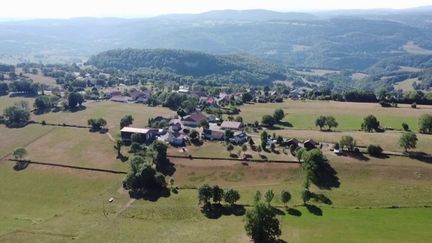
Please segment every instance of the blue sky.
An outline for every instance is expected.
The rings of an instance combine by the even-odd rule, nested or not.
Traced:
[[[236,9],[240,10],[249,9],[265,9],[283,11],[329,10],[336,9],[358,9],[381,8],[393,8],[397,9],[414,7],[426,5],[432,5],[432,0],[334,0],[303,0],[299,1],[287,0],[7,0],[1,4],[0,18],[65,18],[89,16],[100,17],[135,17],[150,16],[173,13],[198,13],[212,10],[229,9]]]

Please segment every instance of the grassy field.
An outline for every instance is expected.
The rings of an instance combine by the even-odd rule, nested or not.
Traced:
[[[394,85],[394,88],[397,90],[402,89],[400,90],[407,91],[414,91],[414,90],[413,86],[412,86],[414,82],[419,82],[418,78],[413,78],[411,79],[407,79]]]
[[[37,70],[40,72],[37,74],[28,73],[24,73],[23,72],[21,68],[18,68],[17,67],[16,72],[18,75],[22,72],[24,76],[26,76],[32,80],[33,80],[33,82],[47,85],[52,86],[59,86],[54,78],[45,76],[41,73],[41,70]]]
[[[31,164],[24,170],[15,172],[13,162],[0,159],[0,242],[187,242],[250,242],[244,231],[243,216],[223,216],[218,219],[208,219],[201,214],[197,202],[197,191],[193,189],[205,183],[220,185],[225,188],[233,187],[240,191],[242,204],[251,204],[255,191],[273,189],[277,196],[282,189],[288,189],[293,197],[289,205],[298,211],[298,217],[284,213],[279,216],[283,233],[281,238],[288,242],[428,242],[431,237],[432,210],[423,206],[432,206],[432,166],[426,162],[400,157],[391,157],[387,159],[368,158],[361,160],[349,157],[339,157],[325,151],[331,165],[336,171],[340,186],[329,190],[321,190],[313,185],[312,191],[324,194],[331,199],[332,205],[315,204],[322,213],[321,217],[300,206],[303,174],[297,164],[251,163],[245,165],[237,161],[172,159],[177,168],[173,176],[176,185],[182,188],[179,193],[160,198],[156,202],[145,200],[131,200],[120,184],[125,175],[120,175]],[[106,134],[91,133],[84,129],[30,125],[24,128],[14,129],[0,128],[0,158],[10,153],[15,147],[22,146],[28,150],[28,158],[35,161],[126,171],[127,164],[115,159],[113,144]],[[174,113],[164,108],[151,108],[141,105],[99,102],[87,104],[85,111],[50,113],[31,117],[39,121],[85,125],[89,117],[103,117],[108,120],[111,134],[118,134],[118,122],[124,114],[134,115],[136,126],[144,126],[149,118],[159,115],[170,115]],[[365,110],[384,116],[395,117],[391,111],[401,110],[401,117],[416,117],[430,109],[424,106],[417,110],[405,108],[390,110],[372,106],[354,106],[350,109],[345,109],[332,102],[315,103],[303,102],[295,103],[287,102],[282,104],[289,114],[288,120],[297,112],[310,115],[313,105],[317,105],[317,110],[340,116],[364,116]],[[398,149],[396,143],[399,133],[390,131],[383,134],[344,131],[338,132],[319,132],[314,127],[314,131],[287,129],[274,131],[289,137],[313,137],[319,140],[337,140],[344,134],[352,134],[360,144],[379,143],[386,149]],[[225,157],[230,156],[221,143],[214,142],[198,147],[187,147],[187,152],[195,155]],[[272,112],[278,104],[243,107],[242,115],[253,117],[243,110],[257,108],[257,112]],[[418,149],[431,152],[432,136],[419,137]],[[292,159],[289,155],[265,153],[270,159]],[[12,103],[17,100],[1,97],[0,106]],[[285,212],[278,198],[272,204]],[[170,149],[169,154],[184,154],[177,149]],[[115,202],[106,202],[112,196]]]
[[[261,121],[262,116],[268,114],[273,114],[274,109],[281,108],[285,111],[286,117],[284,121],[290,122],[294,129],[306,129],[317,130],[315,123],[316,118],[322,115],[331,115],[335,117],[339,124],[338,130],[359,130],[364,117],[370,114],[375,115],[384,127],[389,127],[397,129],[401,129],[401,123],[406,122],[415,132],[418,128],[418,117],[425,113],[432,114],[432,106],[418,106],[418,109],[413,109],[408,105],[399,105],[399,108],[382,108],[379,104],[367,103],[334,102],[332,101],[293,101],[289,100],[282,103],[271,103],[246,105],[242,106],[240,115],[248,122]]]

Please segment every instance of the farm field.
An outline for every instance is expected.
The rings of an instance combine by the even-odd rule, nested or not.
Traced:
[[[121,186],[124,175],[32,164],[20,172],[13,169],[14,163],[6,160],[14,148],[21,146],[27,148],[29,160],[119,171],[128,171],[127,163],[116,160],[112,142],[107,134],[91,133],[86,129],[30,125],[24,128],[10,129],[0,126],[0,159],[0,178],[0,242],[120,242],[250,242],[244,231],[243,216],[224,215],[217,219],[209,219],[201,214],[198,204],[196,188],[205,183],[239,190],[241,195],[240,204],[251,205],[256,190],[265,191],[272,188],[276,195],[283,189],[289,190],[293,197],[289,204],[299,216],[288,215],[277,197],[272,204],[281,210],[282,239],[288,242],[425,242],[431,237],[432,211],[432,167],[429,163],[402,157],[379,159],[367,156],[364,160],[336,155],[326,150],[326,154],[341,186],[329,190],[312,187],[313,192],[324,194],[333,201],[331,205],[313,203],[319,210],[311,212],[301,205],[301,191],[304,176],[298,164],[254,163],[243,164],[239,161],[186,159],[171,159],[177,168],[173,176],[176,185],[180,187],[179,193],[153,200],[131,200]],[[131,113],[135,119],[134,126],[145,126],[149,118],[161,115],[174,115],[172,111],[159,107],[151,108],[143,105],[96,102],[86,104],[87,109],[77,112],[63,112],[32,115],[32,119],[39,121],[85,125],[89,117],[102,117],[106,119],[112,135],[118,135],[120,117]],[[351,110],[337,103],[286,102],[278,104],[253,105],[263,114],[271,114],[280,104],[288,111],[288,120],[298,112],[312,115],[314,104],[320,112],[325,110],[331,114],[350,117],[358,112],[360,121],[366,112],[393,117],[391,111],[401,110],[401,117],[417,116],[432,110],[426,106],[416,110],[405,107],[389,110],[371,105],[367,107],[353,105]],[[338,141],[343,134],[351,134],[360,145],[381,144],[385,150],[402,151],[397,145],[398,132],[373,133],[353,132],[341,127],[339,132],[308,131],[304,128],[276,130],[274,132],[288,137],[311,138],[321,141]],[[187,153],[197,156],[230,157],[222,143],[212,142],[199,147],[187,146]],[[419,135],[418,151],[431,152],[432,136]],[[285,154],[263,153],[270,159],[296,159]],[[20,99],[0,97],[0,106],[6,106]],[[185,155],[178,149],[170,148],[169,154]],[[251,108],[243,106],[241,115],[245,118],[250,115],[244,112]],[[107,203],[112,196],[115,202]]]
[[[425,113],[432,114],[432,106],[418,106],[418,109],[413,109],[408,105],[400,104],[398,108],[382,108],[379,104],[369,103],[336,102],[330,101],[296,101],[288,100],[282,103],[270,103],[245,105],[241,107],[240,115],[247,122],[261,121],[262,116],[268,114],[273,114],[274,109],[282,108],[286,114],[285,121],[293,125],[292,129],[298,129],[319,130],[315,125],[315,119],[321,115],[331,115],[335,117],[339,124],[337,130],[346,130],[350,131],[359,129],[364,117],[371,114],[377,117],[383,127],[390,127],[396,129],[402,129],[401,124],[405,121],[410,127],[414,131],[418,130],[418,117]]]

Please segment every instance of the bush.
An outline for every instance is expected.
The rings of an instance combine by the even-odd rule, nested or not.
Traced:
[[[41,123],[42,125],[46,125],[46,121],[44,119]]]
[[[369,145],[367,149],[368,153],[372,156],[378,156],[382,155],[383,149],[378,145]]]
[[[411,108],[416,109],[417,107],[416,103],[415,102],[411,104]]]

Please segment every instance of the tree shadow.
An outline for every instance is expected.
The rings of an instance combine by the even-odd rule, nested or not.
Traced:
[[[370,159],[363,154],[364,153],[358,152],[347,152],[346,155],[354,159],[356,159],[362,161],[369,161]]]
[[[302,214],[302,212],[294,208],[287,208],[287,210],[286,210],[288,214],[293,216],[300,217]]]
[[[168,158],[165,163],[162,164],[158,164],[156,167],[157,171],[158,171],[164,175],[167,176],[171,176],[176,172],[176,168],[174,163],[172,163]]]
[[[73,113],[86,110],[87,108],[88,107],[81,105],[83,106],[73,107],[68,109],[68,111],[72,112]]]
[[[244,215],[246,211],[244,206],[243,205],[239,205],[225,206],[219,203],[214,203],[216,204],[207,203],[209,204],[206,204],[201,207],[201,211],[207,218],[212,219],[218,219],[222,216],[232,216],[230,215],[238,216],[242,216]]]
[[[167,188],[155,188],[153,189],[144,190],[134,191],[129,191],[129,195],[131,198],[138,199],[142,199],[148,201],[155,202],[159,200],[162,197],[166,198],[170,196],[171,193],[169,189]]]
[[[272,210],[274,214],[279,215],[285,215],[285,212],[282,210],[281,210],[278,208],[271,206],[271,210]]]
[[[312,204],[305,204],[305,206],[309,212],[317,216],[321,216],[323,215],[323,211],[318,207]]]
[[[333,188],[339,188],[340,186],[340,182],[335,169],[328,162],[318,163],[317,173],[315,178],[313,182],[318,188],[323,189],[331,190]]]
[[[323,194],[318,194],[311,192],[310,195],[311,195],[311,199],[316,200],[314,201],[322,203],[324,204],[331,205],[333,203],[330,198],[329,198]]]
[[[127,156],[125,156],[122,154],[119,155],[121,156],[116,158],[118,159],[123,162],[124,162],[128,161],[129,157]]]
[[[428,164],[432,164],[432,155],[422,152],[408,152],[407,151],[409,158],[417,160],[421,162],[428,163]]]
[[[282,121],[277,124],[287,127],[291,127],[289,128],[293,127],[292,123],[286,121]]]
[[[386,154],[372,155],[370,154],[371,157],[374,157],[380,159],[386,159],[391,158]]]
[[[50,112],[52,110],[48,108],[44,109],[41,109],[43,110],[37,109],[36,108],[33,112],[34,115],[42,115]]]
[[[20,171],[24,170],[28,167],[29,163],[28,161],[17,161],[13,168],[16,171]]]

